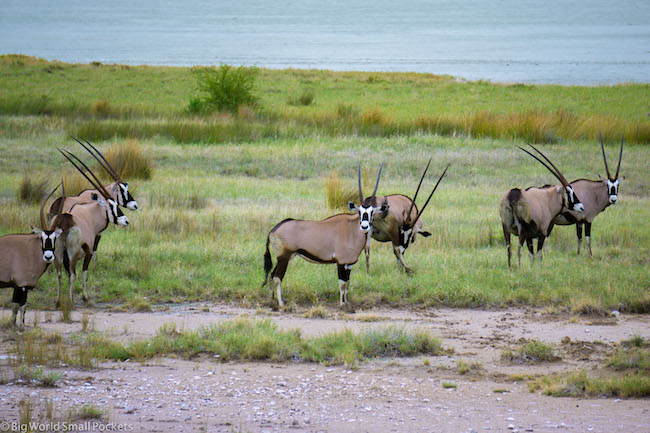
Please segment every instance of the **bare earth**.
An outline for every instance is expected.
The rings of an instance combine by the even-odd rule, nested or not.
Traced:
[[[175,321],[179,329],[189,329],[245,315],[255,318],[270,318],[285,330],[299,328],[305,337],[347,328],[354,330],[392,325],[425,329],[442,339],[443,347],[455,349],[451,356],[375,360],[362,363],[357,370],[309,363],[224,363],[207,356],[192,361],[164,358],[142,364],[137,362],[103,363],[96,371],[67,367],[57,389],[14,384],[0,385],[0,421],[18,421],[20,400],[29,399],[34,407],[32,419],[44,419],[44,400],[52,400],[56,415],[90,402],[108,412],[113,431],[172,432],[542,432],[650,432],[650,400],[553,398],[530,392],[526,384],[507,379],[519,373],[535,375],[578,370],[596,371],[616,343],[636,335],[650,338],[649,316],[623,314],[617,317],[580,317],[549,315],[535,309],[512,309],[497,311],[455,309],[358,311],[353,315],[330,309],[330,319],[305,319],[305,310],[283,313],[221,305],[173,305],[166,311],[143,313],[114,313],[90,309],[92,328],[120,341],[151,337],[162,324]],[[500,360],[502,350],[519,347],[524,340],[534,339],[556,344],[561,361],[536,365],[504,365]],[[37,313],[40,328],[65,334],[80,331],[82,311],[74,311],[72,324],[59,323],[57,313],[31,311],[26,315],[29,326]],[[6,378],[14,377],[7,356],[13,347],[7,335],[0,339],[0,372]],[[455,365],[458,359],[470,364],[479,362],[482,368],[459,376]],[[80,427],[93,431],[108,431],[90,422]],[[443,382],[456,383],[456,388],[443,388]]]

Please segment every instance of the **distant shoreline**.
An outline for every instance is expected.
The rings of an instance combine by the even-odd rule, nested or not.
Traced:
[[[465,77],[460,75],[412,70],[390,70],[351,68],[347,69],[309,67],[273,66],[250,65],[231,62],[224,62],[209,64],[187,64],[159,63],[153,62],[145,63],[134,61],[114,61],[110,60],[104,61],[95,59],[87,61],[65,60],[58,58],[44,57],[21,53],[0,53],[0,56],[7,55],[25,56],[49,62],[55,62],[86,65],[96,64],[138,67],[142,66],[155,67],[185,68],[218,66],[222,64],[229,64],[235,66],[256,67],[262,69],[279,71],[288,70],[315,71],[328,71],[340,73],[367,73],[390,74],[407,74],[430,75],[452,79],[461,82],[487,82],[494,84],[510,85],[514,84],[535,85],[554,85],[570,87],[572,86],[585,87],[612,86],[631,84],[650,84],[650,69],[646,80],[595,81],[575,82],[568,82],[539,79],[515,80],[502,80],[480,77]],[[511,62],[516,63],[527,64],[532,62]],[[484,62],[496,64],[498,62]]]

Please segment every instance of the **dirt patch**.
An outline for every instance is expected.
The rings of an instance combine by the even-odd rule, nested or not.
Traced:
[[[530,392],[524,382],[511,380],[514,375],[542,375],[600,368],[603,359],[622,341],[637,335],[650,339],[649,316],[624,314],[613,318],[566,317],[549,315],[534,309],[512,309],[500,311],[444,309],[414,311],[379,309],[348,314],[331,308],[325,318],[306,318],[307,310],[285,313],[220,305],[183,304],[161,311],[129,313],[86,310],[90,327],[120,342],[151,337],[160,326],[173,321],[179,329],[191,329],[246,315],[255,318],[269,318],[285,330],[299,328],[304,336],[314,336],[347,328],[355,330],[393,326],[426,330],[442,339],[444,347],[455,350],[452,356],[386,359],[362,363],[357,370],[307,363],[222,363],[208,355],[192,361],[164,358],[142,364],[134,362],[104,363],[96,370],[73,368],[58,369],[63,375],[58,388],[39,388],[14,384],[0,385],[0,420],[18,421],[20,400],[30,400],[33,407],[32,419],[44,420],[48,404],[58,416],[89,402],[104,410],[113,425],[131,427],[133,431],[180,432],[394,432],[485,432],[496,431],[573,432],[648,431],[647,423],[650,407],[647,400],[633,400],[554,398]],[[534,365],[506,365],[500,361],[501,352],[533,339],[555,344],[561,361]],[[28,326],[37,314],[40,328],[65,334],[80,331],[83,311],[74,311],[72,324],[58,323],[58,313],[28,312]],[[6,334],[0,347],[0,369],[7,378],[11,372],[7,356],[12,347]],[[476,367],[461,376],[457,367],[458,360]],[[83,426],[99,431],[91,422]]]

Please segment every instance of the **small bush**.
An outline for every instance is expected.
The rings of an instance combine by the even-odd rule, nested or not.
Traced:
[[[104,118],[108,117],[111,113],[111,109],[110,102],[105,99],[93,102],[90,106],[89,109],[90,114],[96,117],[100,118]]]
[[[314,101],[315,97],[313,90],[309,89],[305,89],[298,97],[290,97],[288,100],[288,104],[294,106],[307,106],[311,105]]]
[[[198,90],[203,94],[190,100],[189,111],[197,113],[203,111],[227,111],[236,114],[241,105],[253,105],[258,101],[253,92],[258,68],[246,68],[242,66],[236,68],[224,64],[217,68],[200,68],[191,70],[197,82]]]
[[[558,361],[560,358],[555,355],[555,347],[551,344],[545,343],[535,340],[531,340],[515,352],[508,350],[503,351],[501,355],[502,360],[508,363],[530,363]]]
[[[47,196],[47,180],[43,179],[33,179],[28,175],[24,175],[19,186],[18,197],[20,201],[27,203],[38,203]]]
[[[347,209],[347,205],[348,201],[355,201],[358,197],[358,189],[345,184],[336,171],[332,171],[327,178],[325,182],[326,199],[328,208],[333,210],[338,209]]]
[[[151,179],[153,172],[153,164],[151,156],[146,154],[136,139],[130,139],[121,143],[112,145],[105,154],[106,158],[124,180],[135,178],[147,180]]]

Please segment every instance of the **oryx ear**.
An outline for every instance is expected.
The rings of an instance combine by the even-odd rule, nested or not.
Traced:
[[[42,231],[41,230],[34,227],[30,225],[30,227],[32,230],[34,234],[40,234]]]
[[[352,210],[356,210],[357,208],[355,204],[353,203],[355,202],[349,201],[347,204],[348,209]]]
[[[424,237],[428,237],[431,236],[431,233],[427,231],[419,231],[421,232],[417,232]]]
[[[55,230],[53,234],[54,234],[55,238],[55,239],[59,237],[63,231],[61,228],[57,228],[59,229]]]
[[[118,183],[117,182],[112,184],[111,191],[114,193],[119,193],[120,191],[120,187]]]
[[[619,181],[624,180],[625,180],[625,176],[622,176],[618,178]]]
[[[598,175],[599,179],[602,181],[606,181],[609,180],[605,178],[599,174]]]
[[[389,210],[389,206],[387,202],[383,202],[385,203],[382,203],[381,208],[380,207],[381,212],[387,212]]]
[[[557,192],[560,193],[563,191],[564,187],[562,186],[558,186],[556,189]]]

